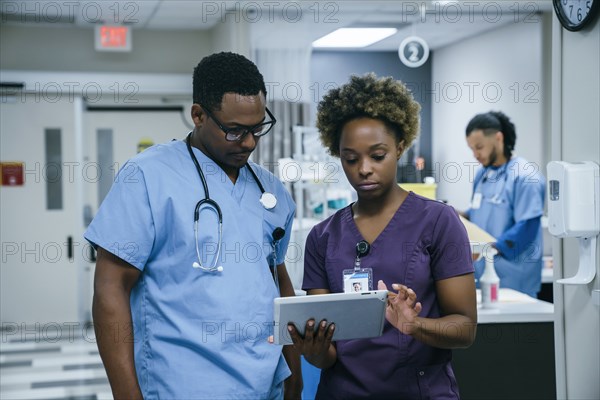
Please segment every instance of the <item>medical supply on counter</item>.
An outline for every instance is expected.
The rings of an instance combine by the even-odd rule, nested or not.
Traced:
[[[485,267],[484,272],[480,279],[481,295],[481,302],[482,308],[496,308],[498,302],[499,284],[500,280],[494,268],[494,257],[498,252],[494,247],[487,247],[485,254]]]

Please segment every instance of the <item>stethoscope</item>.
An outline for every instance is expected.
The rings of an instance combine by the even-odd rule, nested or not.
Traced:
[[[495,177],[496,179],[503,174],[503,182],[500,190],[495,193],[491,198],[487,199],[487,201],[493,204],[497,205],[502,203],[501,196],[505,189],[507,181],[508,176],[507,169],[511,161],[509,160],[504,166],[504,168],[498,170],[498,172]],[[480,184],[485,183],[489,179],[491,179],[491,171],[489,166],[475,185],[475,189],[473,193],[472,200]]]
[[[221,209],[217,202],[211,199],[207,183],[205,177],[198,161],[192,150],[191,141],[191,131],[186,138],[186,145],[199,176],[204,190],[205,197],[196,203],[194,214],[194,234],[197,259],[192,265],[195,268],[210,272],[223,272],[223,267],[218,264],[220,258],[222,243],[222,222],[223,218]],[[204,266],[201,261],[198,239],[198,226],[200,211],[203,206],[214,211],[217,215],[218,221],[218,242],[216,255],[211,266]],[[250,172],[258,186],[261,192],[260,202],[266,210],[274,209],[277,203],[277,199],[272,193],[266,192],[259,179],[254,171],[248,163],[246,166]]]

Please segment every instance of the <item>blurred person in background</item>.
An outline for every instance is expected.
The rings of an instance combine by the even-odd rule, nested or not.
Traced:
[[[494,258],[494,264],[502,288],[510,288],[536,297],[541,287],[541,278],[543,247],[542,239],[541,218],[543,214],[545,197],[545,179],[539,170],[539,166],[513,154],[517,138],[514,123],[503,113],[496,110],[474,116],[466,126],[466,141],[474,156],[481,165],[475,176],[470,208],[461,214],[475,224],[496,238],[496,243],[492,245],[499,251]],[[481,259],[475,263],[475,275],[478,280],[484,272],[485,260]]]

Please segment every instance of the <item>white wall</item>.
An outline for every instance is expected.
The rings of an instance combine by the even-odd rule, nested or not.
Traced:
[[[94,31],[90,29],[47,27],[28,27],[12,26],[1,26],[0,31],[0,46],[2,53],[0,60],[0,70],[84,71],[96,71],[126,73],[130,72],[165,73],[183,73],[191,75],[194,68],[201,58],[211,53],[211,31],[166,31],[132,30],[132,52],[123,53],[97,52],[94,48]]]
[[[562,92],[562,96],[553,100],[554,123],[552,127],[552,155],[554,160],[562,160],[571,162],[589,160],[600,164],[600,72],[600,18],[596,18],[595,25],[575,33],[562,30],[555,21],[553,27],[555,56],[552,62],[554,79],[553,92]],[[557,365],[557,397],[572,399],[596,399],[600,397],[600,306],[592,304],[591,291],[600,289],[600,278],[597,274],[593,282],[587,285],[554,285],[554,291],[556,312],[555,329]],[[579,261],[578,246],[575,238],[561,240],[555,239],[553,245],[555,264],[555,278],[575,276]],[[600,262],[596,260],[596,269],[600,273]],[[600,241],[596,249],[596,255],[600,254]]]
[[[229,51],[244,55],[250,59],[252,56],[252,51],[250,43],[250,27],[249,23],[243,20],[237,22],[233,19],[226,19],[226,21],[216,25],[210,32],[211,53],[213,53],[224,51]]]
[[[475,114],[499,109],[509,116],[516,126],[517,138],[515,154],[522,156],[543,168],[544,155],[543,146],[543,105],[544,101],[542,63],[543,18],[540,14],[536,23],[520,23],[507,26],[441,49],[434,53],[431,89],[435,91],[432,100],[432,144],[438,190],[438,198],[447,200],[458,209],[468,208],[476,162],[465,141],[465,128],[468,122]]]

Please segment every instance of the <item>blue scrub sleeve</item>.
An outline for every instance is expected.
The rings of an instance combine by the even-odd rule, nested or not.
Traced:
[[[155,231],[151,208],[144,174],[141,168],[135,162],[129,161],[121,169],[117,175],[109,192],[100,207],[96,215],[83,236],[95,247],[99,246],[127,262],[142,271],[148,259],[154,243]]]
[[[497,238],[497,242],[496,246],[501,253],[503,258],[515,262],[522,253],[533,246],[539,245],[537,241],[537,236],[540,229],[544,206],[545,196],[545,181],[542,175],[535,170],[527,172],[536,166],[531,163],[522,163],[515,166],[519,168],[519,174],[514,183],[514,195],[513,212],[514,225]]]
[[[497,240],[496,247],[500,252],[502,257],[510,261],[515,262],[521,254],[532,246],[537,246],[538,244],[536,239],[541,225],[541,219],[538,217],[527,220],[518,222],[500,236]]]
[[[543,215],[545,196],[545,181],[543,176],[538,173],[533,175],[525,173],[527,166],[532,164],[529,163],[524,165],[522,170],[514,183],[513,205],[514,213],[513,218],[516,223],[538,217]]]

